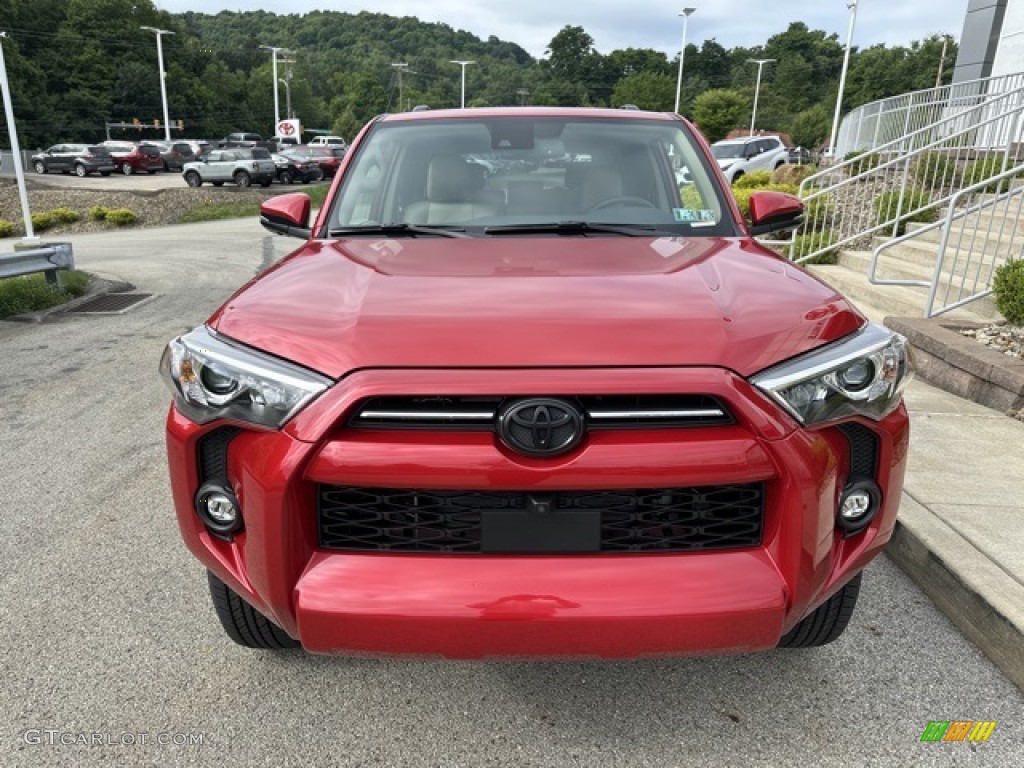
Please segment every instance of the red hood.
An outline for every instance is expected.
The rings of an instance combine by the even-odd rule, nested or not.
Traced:
[[[211,319],[210,325],[222,334],[336,378],[354,369],[381,367],[719,366],[747,375],[849,333],[865,321],[839,294],[799,269],[744,240],[564,236],[551,238],[516,237],[479,239],[421,238],[312,242],[239,290]]]

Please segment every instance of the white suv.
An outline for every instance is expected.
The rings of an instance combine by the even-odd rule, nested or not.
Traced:
[[[711,146],[712,152],[727,180],[731,184],[746,173],[758,170],[772,171],[787,162],[788,150],[779,138],[773,137],[750,137],[720,141]]]
[[[339,136],[327,135],[329,136],[318,136],[314,138],[309,142],[309,146],[348,146],[344,138]]]

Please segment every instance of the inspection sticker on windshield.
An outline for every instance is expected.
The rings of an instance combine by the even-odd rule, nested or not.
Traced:
[[[703,222],[715,223],[715,212],[711,210],[702,209],[672,208],[675,221],[692,223]]]

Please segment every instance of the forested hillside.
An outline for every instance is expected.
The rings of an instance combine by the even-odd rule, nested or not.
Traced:
[[[537,61],[518,45],[492,36],[485,40],[446,25],[365,12],[357,14],[315,11],[306,14],[277,15],[265,12],[173,15],[156,9],[151,0],[0,0],[0,30],[8,33],[4,48],[21,142],[26,147],[101,137],[106,120],[151,123],[161,115],[155,35],[139,27],[152,26],[175,32],[163,38],[170,118],[184,121],[183,137],[218,137],[236,129],[271,134],[273,115],[271,57],[261,44],[290,48],[295,63],[280,66],[278,75],[289,81],[293,111],[307,128],[330,129],[349,137],[373,115],[425,103],[435,108],[459,106],[460,69],[450,59],[475,60],[467,70],[467,105],[620,105],[628,102],[655,111],[673,109],[677,58],[649,48],[598,52],[583,26],[566,26],[552,39],[545,56]],[[756,72],[748,57],[779,59],[765,69],[758,112],[758,128],[787,131],[799,145],[815,145],[827,136],[844,51],[838,37],[796,22],[758,47],[725,49],[712,38],[687,49],[681,111],[695,118],[711,139],[749,122]],[[845,102],[847,107],[935,84],[943,39],[933,38],[903,47],[872,47],[853,54]],[[942,77],[948,84],[957,50],[951,41]],[[152,127],[131,137],[163,135]],[[282,117],[285,109],[285,87],[280,88]],[[397,63],[409,65],[399,79]]]

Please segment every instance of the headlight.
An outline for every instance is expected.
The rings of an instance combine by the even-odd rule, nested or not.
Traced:
[[[880,421],[899,405],[903,389],[912,375],[906,338],[879,325],[870,323],[850,336],[753,376],[752,383],[767,393],[803,424],[813,424],[856,415]]]
[[[203,325],[169,343],[161,360],[160,369],[175,396],[178,409],[190,419],[201,424],[217,418],[229,418],[278,429],[307,404],[330,386],[331,380],[295,365],[225,340]]]

